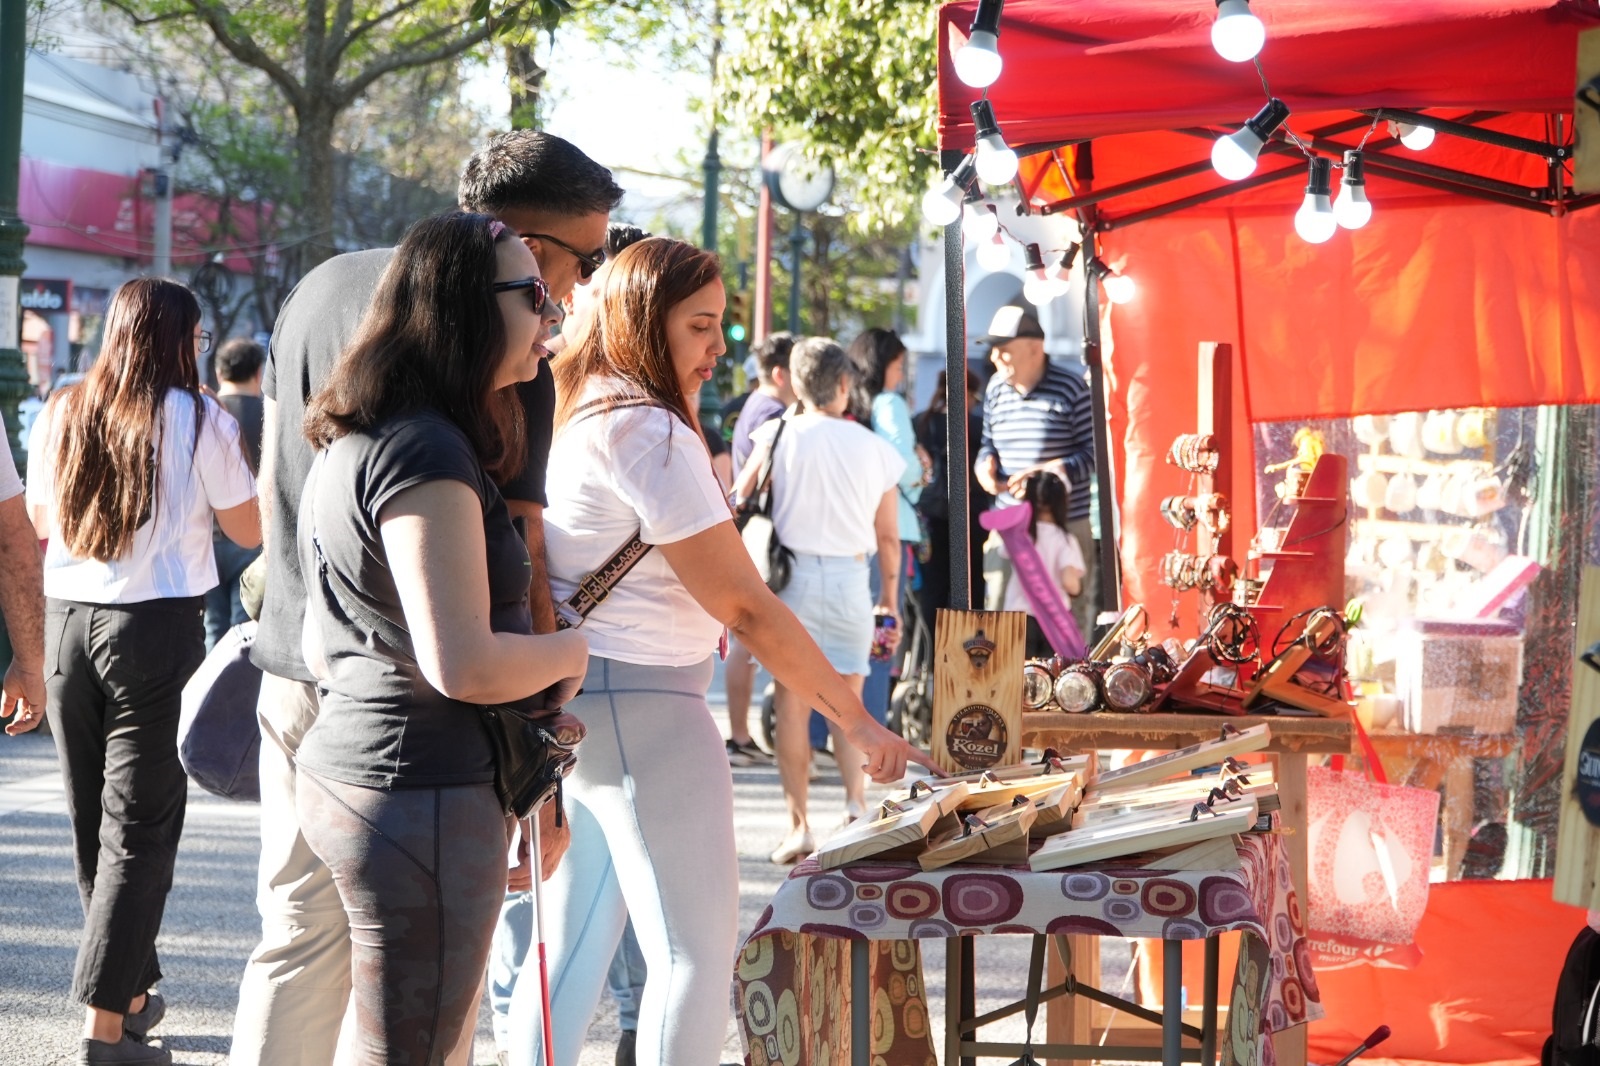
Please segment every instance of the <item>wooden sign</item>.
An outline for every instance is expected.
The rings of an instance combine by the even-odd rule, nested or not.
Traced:
[[[976,771],[1013,765],[1021,761],[1022,672],[1025,656],[1026,614],[1019,612],[979,612],[939,610],[936,623],[931,749],[938,768],[952,772]]]
[[[936,790],[916,790],[919,794],[902,802],[891,798],[872,811],[870,817],[859,819],[831,838],[817,853],[817,863],[823,869],[834,869],[852,862],[885,857],[888,853],[909,844],[921,845],[940,818],[952,812],[967,795],[967,786],[962,782],[950,787]]]
[[[970,786],[967,796],[958,809],[964,811],[976,810],[1014,802],[1019,796],[1033,799],[1064,785],[1073,785],[1081,791],[1084,785],[1082,774],[1076,771],[1070,771],[1006,780],[995,779]]]
[[[1574,191],[1581,193],[1600,192],[1600,112],[1592,103],[1600,101],[1600,82],[1593,88],[1586,87],[1593,81],[1600,78],[1600,28],[1581,31],[1578,36],[1577,73],[1578,98],[1574,110],[1576,147],[1572,180]]]
[[[1020,803],[999,805],[964,815],[958,824],[930,839],[928,847],[919,858],[919,864],[924,871],[939,869],[957,862],[976,860],[993,863],[1019,863],[1026,862],[1030,828],[1037,817],[1033,803],[1024,797]]]
[[[1254,801],[1258,814],[1275,811],[1281,808],[1275,785],[1265,784],[1240,789],[1237,794],[1229,795],[1214,785],[1212,790],[1198,789],[1184,796],[1164,796],[1147,802],[1084,804],[1071,814],[1071,828],[1078,829],[1133,818],[1162,818],[1188,815],[1196,802],[1209,803],[1212,810],[1225,811],[1247,799]]]
[[[1164,848],[1192,844],[1251,831],[1258,816],[1253,798],[1249,798],[1214,814],[1201,813],[1197,819],[1186,814],[1175,817],[1121,819],[1092,827],[1070,830],[1047,838],[1028,860],[1033,871],[1045,871],[1111,860]]]
[[[1554,898],[1560,902],[1589,909],[1600,908],[1600,830],[1587,813],[1600,813],[1600,735],[1600,673],[1583,660],[1583,652],[1600,640],[1600,567],[1589,566],[1583,570],[1576,619],[1576,641],[1554,876]]]
[[[1235,756],[1263,750],[1271,741],[1270,728],[1264,724],[1242,731],[1232,730],[1219,738],[1180,748],[1116,770],[1100,772],[1095,782],[1098,788],[1160,781]]]

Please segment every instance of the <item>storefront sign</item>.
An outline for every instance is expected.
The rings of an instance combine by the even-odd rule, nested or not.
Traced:
[[[72,284],[69,280],[37,279],[24,278],[21,285],[20,302],[22,309],[44,314],[53,313],[66,313],[70,310]]]

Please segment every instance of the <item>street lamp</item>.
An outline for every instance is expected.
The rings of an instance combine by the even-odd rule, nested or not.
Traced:
[[[832,165],[825,161],[808,159],[799,145],[782,145],[770,152],[764,167],[764,178],[775,200],[795,213],[790,237],[791,251],[791,286],[788,331],[798,334],[800,330],[801,266],[805,238],[804,215],[816,210],[826,203],[833,190],[835,177]]]

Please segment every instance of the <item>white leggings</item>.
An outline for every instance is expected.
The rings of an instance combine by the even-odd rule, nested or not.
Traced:
[[[631,914],[648,973],[639,1017],[637,1061],[654,1066],[717,1066],[723,1046],[737,942],[739,878],[732,819],[732,780],[721,736],[704,699],[713,674],[712,660],[686,668],[646,667],[591,656],[583,694],[567,707],[588,728],[576,769],[566,785],[566,807],[572,830],[572,846],[554,876],[544,885],[556,1066],[576,1066],[626,921]],[[536,965],[531,957],[512,995],[508,1042],[513,1066],[543,1066],[540,990]]]

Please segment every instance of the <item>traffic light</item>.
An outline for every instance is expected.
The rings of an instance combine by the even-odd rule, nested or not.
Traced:
[[[750,300],[747,292],[735,291],[728,294],[728,301],[725,316],[725,327],[727,340],[733,344],[742,344],[747,340],[749,333]]]

